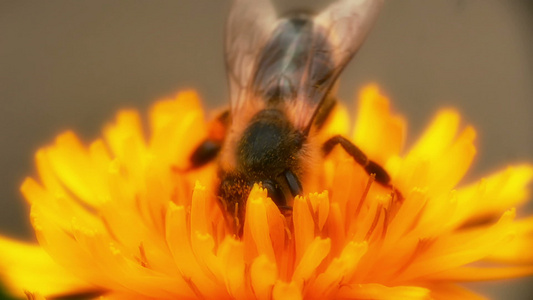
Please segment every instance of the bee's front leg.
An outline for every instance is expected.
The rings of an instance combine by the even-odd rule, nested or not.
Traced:
[[[222,147],[228,126],[230,118],[229,110],[225,110],[214,119],[211,123],[209,127],[209,132],[207,138],[203,141],[198,146],[192,153],[189,159],[190,163],[188,170],[195,169],[201,167],[214,160],[218,155]]]
[[[333,149],[336,145],[340,145],[356,162],[362,166],[368,174],[375,174],[375,180],[379,183],[388,186],[390,185],[390,177],[385,169],[381,166],[373,161],[368,159],[366,155],[355,145],[351,141],[344,137],[340,135],[336,135],[331,138],[324,143],[322,149],[325,156],[329,154]]]

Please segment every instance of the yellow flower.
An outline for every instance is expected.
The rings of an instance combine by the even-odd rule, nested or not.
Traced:
[[[292,216],[284,217],[263,189],[255,185],[246,204],[247,215],[242,239],[236,239],[227,229],[215,195],[216,163],[188,173],[176,171],[187,166],[189,155],[209,131],[197,95],[190,91],[178,94],[176,98],[157,102],[149,114],[149,136],[145,137],[141,120],[136,111],[121,111],[116,122],[105,127],[104,136],[85,147],[71,131],[60,135],[53,145],[40,149],[35,156],[39,180],[27,178],[20,188],[31,206],[31,220],[40,245],[36,246],[2,238],[0,264],[3,280],[14,295],[37,298],[76,294],[113,299],[327,299],[477,299],[477,295],[457,285],[461,282],[517,277],[533,274],[533,217],[515,220],[515,207],[527,200],[529,183],[533,176],[532,165],[515,165],[471,184],[458,185],[475,155],[473,127],[459,128],[459,115],[450,109],[439,112],[430,126],[411,149],[402,154],[406,122],[390,112],[388,101],[375,86],[368,86],[361,93],[359,110],[352,139],[371,158],[385,167],[391,176],[395,191],[377,183],[341,149],[336,149],[319,165],[314,166],[314,175],[306,184],[307,196],[294,199]],[[349,136],[348,113],[340,106],[317,139],[317,143],[334,133]]]

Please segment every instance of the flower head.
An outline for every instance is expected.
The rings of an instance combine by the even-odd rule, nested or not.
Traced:
[[[75,294],[125,299],[230,299],[427,299],[476,298],[475,294],[457,285],[461,282],[517,277],[533,274],[533,217],[515,220],[515,208],[528,199],[527,186],[533,177],[533,167],[529,165],[512,166],[471,184],[459,184],[475,154],[473,127],[459,128],[459,115],[453,110],[442,110],[415,145],[403,154],[402,149],[406,130],[404,120],[390,112],[389,103],[376,86],[368,86],[362,92],[354,132],[350,135],[348,113],[340,106],[315,139],[318,144],[335,133],[347,136],[373,160],[383,166],[391,176],[392,188],[381,185],[339,147],[313,166],[313,175],[305,183],[306,196],[294,198],[292,216],[284,216],[259,184],[253,187],[248,198],[242,238],[236,238],[228,228],[216,196],[216,163],[184,173],[190,154],[207,134],[208,128],[197,95],[190,91],[179,93],[176,98],[157,102],[149,114],[149,137],[145,136],[141,119],[136,111],[121,111],[115,122],[105,128],[103,137],[85,147],[72,131],[58,136],[54,144],[40,149],[35,156],[39,179],[27,178],[20,189],[31,206],[31,219],[40,246],[24,244],[4,238],[0,239],[2,276],[12,293],[36,298]]]

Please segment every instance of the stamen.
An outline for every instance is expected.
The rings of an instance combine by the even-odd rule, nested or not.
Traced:
[[[120,244],[122,244],[121,242],[116,235],[109,223],[107,219],[102,215],[100,215],[100,220],[101,218],[102,223],[109,234],[110,237],[115,241]]]
[[[137,259],[142,267],[149,268],[150,268],[150,265],[147,258],[143,243],[141,242],[139,246],[139,248],[140,258],[137,258]]]
[[[426,238],[420,238],[415,249],[411,255],[400,268],[396,271],[396,275],[403,273],[414,261],[414,260],[420,256],[422,252],[426,251],[429,247],[435,240],[434,239]]]
[[[223,212],[227,212],[229,211],[228,208],[227,203],[222,197],[218,196],[217,199],[218,199],[217,203],[222,206],[222,210]]]
[[[392,189],[394,194],[395,195],[394,200],[400,202],[398,203],[403,203],[405,199],[403,195],[398,189],[393,186],[392,185]]]
[[[313,206],[311,202],[310,197],[305,197],[308,208],[311,215],[313,219],[314,225],[314,229],[315,235],[319,233],[319,225],[318,208],[316,212],[314,211]]]
[[[213,222],[212,220],[211,225],[211,231],[213,234],[213,236],[215,244],[215,249],[218,249],[219,244],[220,240],[218,234],[219,233],[217,229],[217,225],[214,220]]]
[[[386,236],[388,228],[389,222],[389,211],[387,208],[383,207],[384,216],[383,221],[383,227],[381,237],[381,239],[384,239]]]
[[[381,213],[383,206],[382,204],[379,204],[374,218],[372,223],[366,235],[364,240],[367,241],[368,241],[376,227],[378,223]]]
[[[427,203],[429,202],[425,202],[422,207],[414,217],[412,222],[411,224],[408,228],[406,232],[409,232],[415,229],[418,224],[422,218],[422,217],[427,206]]]
[[[27,299],[28,300],[34,300],[36,299],[35,295],[27,290],[24,290],[24,293]]]
[[[287,227],[289,226],[287,224],[284,228],[286,236],[286,242],[287,240],[286,246],[290,246],[289,245],[288,241],[291,241],[293,238],[291,228]]]
[[[402,196],[395,192],[396,191],[391,191],[389,195],[390,195],[390,200],[389,198],[388,204],[385,208],[387,211],[387,217],[388,222],[395,218],[396,215],[399,211],[402,206],[402,201],[404,200],[399,201],[398,199]],[[388,223],[387,222],[387,225],[388,227]]]
[[[206,299],[190,277],[186,277],[182,275],[182,277],[186,283],[194,293],[197,297],[199,299]]]
[[[371,186],[375,180],[375,174],[370,174],[369,178],[366,185],[365,189],[363,193],[356,209],[355,216],[356,217],[358,216],[362,207],[364,201],[365,201],[368,194],[369,190]]]
[[[234,217],[235,233],[238,234],[240,233],[240,228],[241,226],[240,221],[238,215],[239,208],[238,207],[239,203],[237,201],[234,206]]]

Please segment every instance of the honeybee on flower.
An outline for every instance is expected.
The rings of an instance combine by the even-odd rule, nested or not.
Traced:
[[[348,124],[349,114],[341,104],[329,107],[331,84],[358,46],[352,39],[342,57],[326,51],[311,52],[299,38],[318,39],[327,50],[343,32],[331,24],[344,25],[362,12],[362,24],[371,24],[380,1],[337,1],[313,18],[297,15],[282,22],[267,12],[268,22],[253,13],[271,11],[269,2],[237,0],[230,16],[230,29],[233,14],[270,24],[261,45],[243,53],[227,51],[229,75],[233,83],[230,112],[207,123],[197,93],[185,90],[174,97],[156,102],[149,112],[149,137],[144,137],[141,119],[137,111],[120,111],[115,122],[105,127],[103,137],[85,146],[72,131],[59,135],[53,144],[42,148],[36,154],[37,178],[27,178],[20,189],[31,206],[30,218],[40,245],[30,245],[0,237],[0,271],[12,295],[31,299],[77,297],[100,299],[477,299],[481,298],[457,283],[525,276],[533,273],[533,217],[517,219],[515,207],[528,200],[533,168],[530,164],[515,165],[471,184],[460,183],[475,154],[475,131],[471,126],[461,127],[459,114],[453,110],[441,110],[419,140],[403,154],[406,120],[392,111],[389,101],[377,85],[365,86],[359,96],[359,108],[353,131]],[[275,150],[276,157],[265,161],[261,148],[272,149],[282,137],[278,131],[297,137],[315,153],[312,163],[288,164],[274,172],[257,167],[279,166],[291,152]],[[309,86],[309,68],[325,76]],[[241,70],[233,59],[255,62]],[[239,22],[234,26],[253,33],[256,25],[246,26]],[[291,100],[294,95],[317,95],[310,98]],[[228,33],[228,44],[241,38]],[[280,53],[282,60],[269,59],[272,53]],[[309,154],[293,153],[302,161]],[[356,41],[364,36],[365,30],[356,33]],[[240,108],[256,113],[240,115]],[[231,125],[219,127],[227,117]],[[341,12],[343,22],[333,22]],[[301,56],[310,58],[302,63],[297,61]],[[371,10],[349,10],[352,6]],[[264,51],[270,44],[275,51]],[[259,157],[246,158],[251,152]]]
[[[312,164],[331,152],[338,144],[380,184],[391,187],[390,177],[383,167],[371,160],[347,138],[341,135],[332,136],[325,141],[319,139],[320,130],[333,112],[337,101],[331,90],[338,76],[360,47],[376,18],[383,1],[359,1],[347,0],[337,1],[316,15],[303,12],[296,12],[280,19],[269,0],[248,1],[235,1],[229,15],[226,33],[226,63],[230,86],[230,108],[219,115],[215,125],[218,130],[199,145],[191,156],[191,169],[209,163],[221,151],[218,161],[218,174],[220,178],[218,193],[221,204],[235,233],[241,237],[245,214],[246,200],[254,184],[260,184],[282,211],[292,210],[292,198],[304,193],[302,181],[312,175]]]

